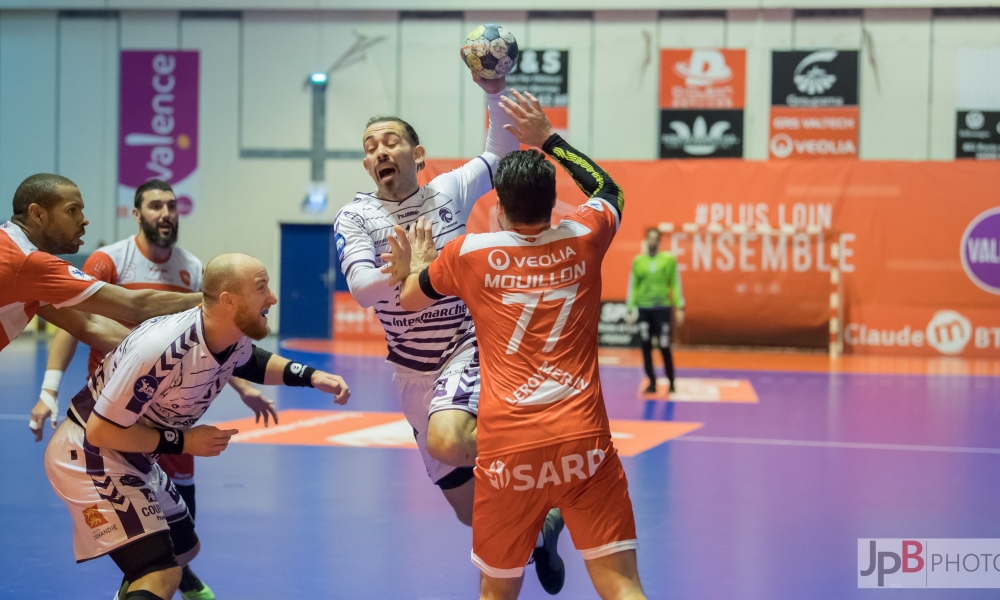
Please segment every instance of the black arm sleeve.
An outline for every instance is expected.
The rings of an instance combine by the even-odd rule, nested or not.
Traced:
[[[258,384],[264,384],[267,365],[273,354],[254,345],[253,345],[251,358],[243,365],[236,367],[233,372],[233,377],[237,377]]]
[[[604,200],[616,210],[620,219],[624,205],[624,198],[622,190],[606,172],[596,163],[588,157],[574,148],[557,134],[552,134],[542,146],[542,150],[558,162],[573,178],[578,187],[590,198],[600,198]]]
[[[430,280],[429,270],[426,268],[419,273],[418,280],[421,290],[425,296],[433,300],[439,300],[446,297],[445,296],[437,292],[433,287]]]

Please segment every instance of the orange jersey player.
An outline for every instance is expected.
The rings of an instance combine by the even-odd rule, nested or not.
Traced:
[[[16,189],[12,202],[13,214],[10,220],[0,225],[0,351],[16,339],[36,314],[48,321],[107,351],[112,349],[127,335],[127,330],[104,319],[89,317],[80,313],[92,313],[112,318],[138,321],[191,308],[200,302],[201,294],[182,294],[151,291],[129,291],[105,285],[51,254],[75,254],[83,243],[82,239],[87,224],[82,196],[76,184],[61,175],[39,173],[26,178]]]
[[[626,477],[612,440],[598,370],[597,337],[601,289],[601,262],[619,226],[624,201],[620,188],[601,168],[553,132],[536,99],[513,93],[519,102],[505,100],[504,107],[513,120],[512,132],[524,144],[537,146],[568,171],[589,199],[553,228],[549,225],[555,200],[555,167],[537,150],[513,152],[501,161],[494,180],[499,198],[498,219],[504,231],[458,237],[437,254],[422,223],[406,237],[398,227],[390,256],[393,277],[402,281],[401,306],[411,311],[448,294],[464,299],[473,317],[480,340],[482,386],[481,390],[473,529],[473,561],[480,569],[482,598],[517,598],[525,565],[548,510],[559,507],[601,598],[644,598],[636,565],[636,531]]]

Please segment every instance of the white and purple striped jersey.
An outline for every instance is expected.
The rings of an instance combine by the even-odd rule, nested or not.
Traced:
[[[371,194],[359,193],[352,202],[341,209],[335,221],[335,236],[342,270],[349,279],[353,269],[364,268],[379,269],[384,263],[379,255],[389,252],[388,236],[393,234],[393,226],[399,224],[405,227],[422,216],[433,223],[433,236],[438,250],[451,240],[465,234],[468,216],[476,200],[492,188],[492,174],[498,162],[479,156],[460,168],[437,177],[408,198],[400,202],[382,200]],[[421,311],[405,311],[399,305],[398,288],[382,282],[386,292],[374,304],[375,311],[386,333],[388,345],[388,361],[418,371],[433,371],[440,368],[453,351],[474,337],[474,326],[463,301],[455,297],[448,297]]]
[[[180,313],[154,318],[141,324],[129,334],[117,349],[106,357],[89,381],[88,387],[73,399],[73,409],[81,423],[86,423],[91,413],[120,427],[128,427],[140,421],[151,427],[187,429],[196,423],[232,376],[234,369],[250,360],[253,342],[245,335],[221,357],[214,356],[205,342],[203,313],[200,306]]]
[[[334,223],[335,240],[341,267],[354,298],[364,307],[373,307],[386,333],[388,348],[387,361],[412,370],[428,372],[441,368],[455,351],[475,338],[473,322],[463,301],[455,297],[447,297],[421,311],[406,311],[399,306],[399,288],[389,286],[389,277],[378,272],[384,263],[379,255],[390,252],[388,238],[396,224],[406,227],[422,216],[433,223],[433,237],[439,250],[450,240],[465,234],[467,220],[476,200],[493,188],[493,176],[502,157],[519,147],[516,139],[502,127],[511,120],[499,107],[500,94],[486,96],[490,122],[485,152],[457,169],[439,176],[402,201],[383,200],[372,194],[358,193],[352,202],[340,210]]]

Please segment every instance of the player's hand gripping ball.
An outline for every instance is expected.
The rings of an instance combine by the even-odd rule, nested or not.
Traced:
[[[485,24],[478,27],[469,34],[462,48],[462,55],[468,67],[483,79],[498,79],[506,76],[511,71],[518,54],[518,47],[514,36],[502,26],[495,24]]]

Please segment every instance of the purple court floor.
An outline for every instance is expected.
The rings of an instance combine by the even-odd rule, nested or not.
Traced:
[[[635,398],[643,372],[635,367],[602,366],[602,378],[611,418],[703,422],[702,428],[623,461],[629,478],[640,540],[639,567],[649,597],[715,599],[996,598],[995,590],[858,590],[857,585],[857,538],[1000,538],[1000,376],[898,375],[687,369],[680,360],[679,376],[749,379],[759,403],[663,403]],[[457,521],[438,490],[429,483],[418,454],[413,450],[234,444],[219,457],[197,460],[198,529],[203,549],[191,566],[224,599],[255,600],[319,598],[440,600],[477,597],[478,572],[469,560],[471,532]],[[107,557],[76,566],[72,557],[70,516],[45,479],[42,461],[44,443],[33,442],[26,418],[37,397],[45,363],[45,345],[28,336],[0,353],[0,455],[2,528],[0,598],[109,600],[121,574]],[[282,351],[286,355],[345,376],[353,388],[348,410],[399,412],[392,395],[390,368],[377,358]],[[569,573],[561,599],[595,598],[581,559],[566,534],[560,544]],[[268,389],[281,408],[340,409],[311,390]],[[208,423],[239,419],[249,414],[235,394],[227,390],[205,415]],[[62,407],[84,382],[85,353],[81,351],[63,381]],[[521,598],[548,598],[529,569]]]

